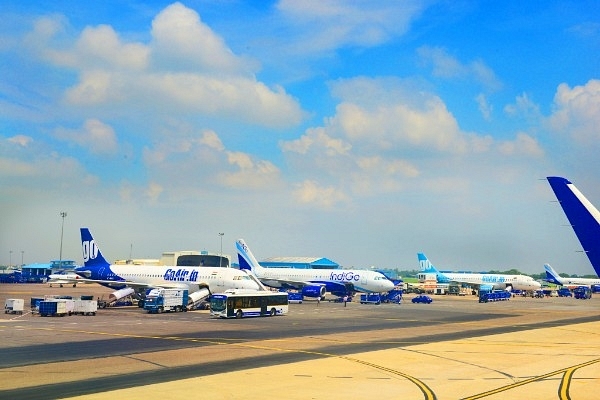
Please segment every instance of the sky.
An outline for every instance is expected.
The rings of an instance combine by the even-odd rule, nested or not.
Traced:
[[[158,258],[163,251],[206,250],[235,255],[235,239],[244,238],[258,259],[280,256],[326,257],[346,267],[418,269],[417,252],[424,252],[437,268],[478,271],[516,269],[526,273],[541,273],[546,262],[562,273],[590,275],[594,272],[545,178],[563,175],[600,208],[600,4],[596,1],[466,1],[460,0],[348,1],[334,0],[226,1],[21,1],[5,0],[0,7],[0,185],[0,265],[41,262],[62,258],[82,263],[79,227],[88,227],[107,259]]]

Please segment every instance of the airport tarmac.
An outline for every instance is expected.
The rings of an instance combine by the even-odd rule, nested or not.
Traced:
[[[509,301],[480,304],[475,297],[435,296],[432,304],[411,304],[409,294],[402,304],[365,305],[307,301],[291,305],[288,316],[234,320],[213,319],[204,311],[150,315],[135,307],[101,309],[96,316],[41,317],[27,313],[23,316],[0,314],[0,399],[131,399],[200,397],[206,399],[318,398],[503,399],[507,397],[534,399],[597,399],[600,386],[600,295],[587,301],[568,298],[513,298]],[[28,306],[30,297],[51,294],[107,296],[110,291],[96,285],[56,288],[35,284],[0,284],[0,298],[24,298]]]

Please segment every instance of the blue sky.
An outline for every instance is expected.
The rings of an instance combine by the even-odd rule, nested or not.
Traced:
[[[553,175],[568,177],[596,206],[600,206],[600,129],[600,6],[595,1],[500,2],[488,1],[291,1],[252,2],[200,1],[111,1],[96,5],[72,1],[2,2],[0,19],[0,263],[41,262],[60,257],[61,210],[68,212],[64,224],[63,257],[81,261],[78,227],[89,226],[107,258],[158,258],[162,251],[190,249],[220,251],[219,232],[223,232],[223,252],[233,254],[235,239],[244,238],[259,259],[274,256],[325,256],[347,267],[418,268],[416,252],[423,252],[441,269],[481,270],[517,268],[527,273],[540,273],[547,262],[560,272],[589,274],[593,271],[544,178]]]

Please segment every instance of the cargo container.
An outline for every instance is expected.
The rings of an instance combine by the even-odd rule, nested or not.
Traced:
[[[51,299],[39,302],[39,314],[42,316],[60,316],[71,315],[74,310],[74,300],[66,299]]]
[[[4,309],[6,314],[23,314],[24,306],[24,301],[25,300],[21,299],[10,298],[5,300],[5,305]]]
[[[95,316],[98,308],[98,304],[96,300],[90,300],[78,299],[74,301],[74,308],[73,313],[80,315],[90,315]]]

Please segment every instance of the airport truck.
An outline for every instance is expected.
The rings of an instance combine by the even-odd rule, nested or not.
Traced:
[[[24,306],[24,301],[25,300],[21,299],[10,298],[5,300],[5,314],[23,314]]]
[[[583,286],[578,286],[580,287],[576,287],[573,291],[573,294],[575,299],[590,299],[592,296],[592,292],[590,288],[591,287]]]
[[[147,292],[144,304],[144,309],[148,311],[148,313],[159,313],[172,311],[174,312],[187,311],[188,297],[188,290],[184,289],[177,289],[155,288]]]

